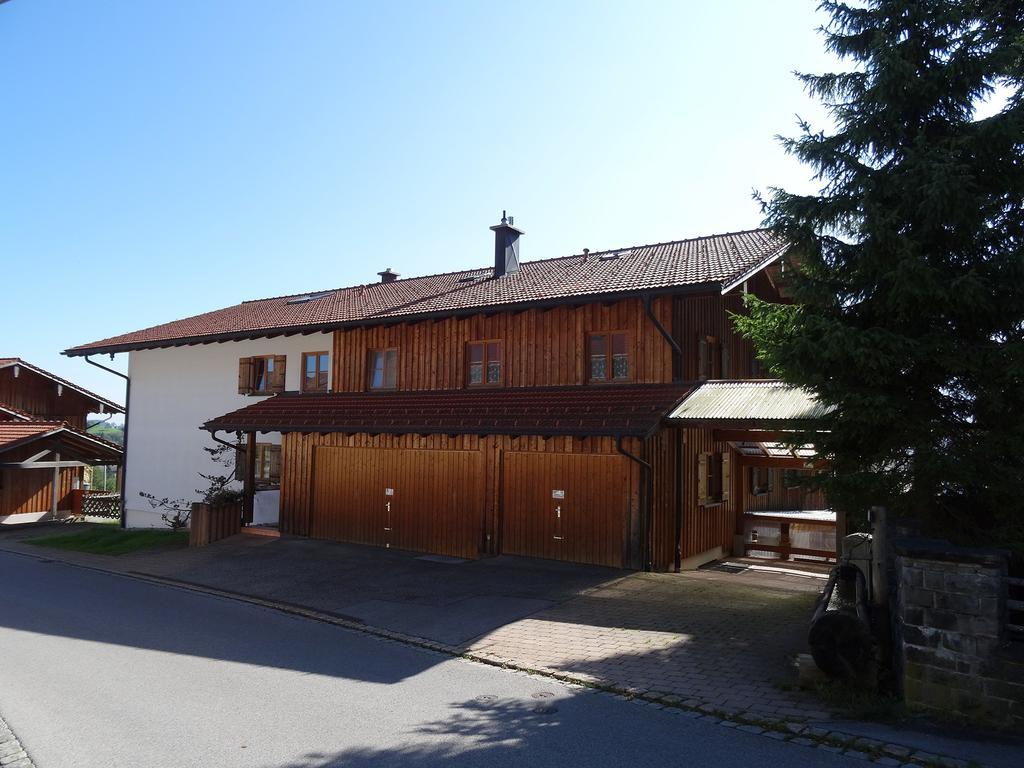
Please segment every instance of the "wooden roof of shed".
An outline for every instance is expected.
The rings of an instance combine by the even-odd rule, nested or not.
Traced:
[[[62,421],[1,421],[0,426],[0,455],[28,445],[40,444],[44,447],[58,450],[66,457],[72,457],[88,463],[104,463],[115,464],[120,463],[124,451],[121,446],[72,427]]]

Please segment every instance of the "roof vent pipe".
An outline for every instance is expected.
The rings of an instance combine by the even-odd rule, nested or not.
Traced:
[[[490,228],[495,234],[494,269],[494,277],[497,278],[510,273],[519,272],[519,237],[523,232],[513,226],[513,217],[508,216],[504,210],[501,223]]]
[[[390,267],[387,267],[384,271],[377,273],[380,277],[380,283],[390,283],[396,281],[400,276],[400,274],[392,271]]]

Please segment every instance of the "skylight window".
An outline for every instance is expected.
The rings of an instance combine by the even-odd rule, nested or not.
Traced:
[[[297,296],[288,299],[286,303],[290,305],[307,303],[324,297],[330,295],[331,291],[326,291],[317,293]]]

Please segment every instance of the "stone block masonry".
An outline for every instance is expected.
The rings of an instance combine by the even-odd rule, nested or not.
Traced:
[[[899,594],[898,615],[901,625],[904,698],[909,705],[990,722],[1019,731],[1024,730],[1024,646],[1006,638],[1006,558],[998,554],[931,546],[925,551],[914,547],[898,556]]]

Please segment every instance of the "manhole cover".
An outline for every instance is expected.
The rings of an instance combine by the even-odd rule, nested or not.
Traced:
[[[494,695],[484,694],[486,695],[480,695],[475,698],[476,701],[480,703],[487,704],[492,703],[496,701],[498,697]]]
[[[532,710],[533,713],[541,715],[548,715],[556,713],[558,711],[557,707],[552,704],[546,703],[542,703],[535,706]]]
[[[537,699],[548,699],[553,697],[555,695],[551,692],[545,691],[541,691],[532,694],[532,698]]]

